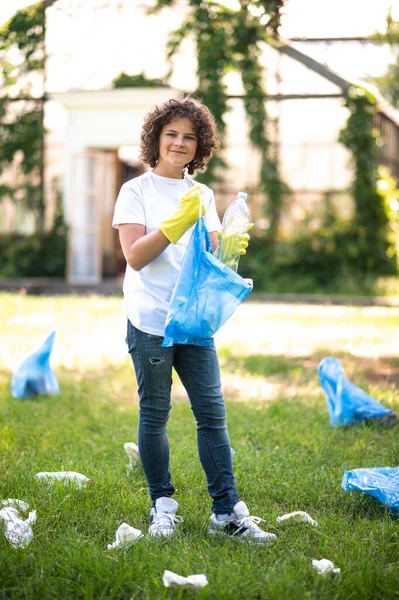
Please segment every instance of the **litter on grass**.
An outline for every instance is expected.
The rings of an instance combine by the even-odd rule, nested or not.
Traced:
[[[202,574],[191,575],[187,577],[183,577],[168,570],[165,570],[163,576],[163,583],[165,587],[188,587],[196,589],[201,589],[209,583],[206,576]]]
[[[296,511],[291,513],[285,514],[280,517],[277,517],[277,523],[281,524],[286,522],[294,524],[300,523],[304,523],[309,524],[314,527],[318,527],[318,523],[309,516],[309,514],[304,511]]]
[[[53,347],[55,336],[54,330],[46,339],[39,349],[27,357],[16,370],[12,375],[11,384],[11,389],[13,397],[18,398],[30,397],[36,395],[54,395],[59,393],[59,385],[55,375],[50,366],[50,357]]]
[[[343,367],[339,360],[333,357],[326,357],[319,362],[318,370],[319,380],[326,397],[328,409],[331,425],[336,426],[342,425],[347,426],[366,421],[374,421],[383,424],[396,424],[397,419],[395,413],[381,404],[353,383],[346,379]]]
[[[11,504],[7,506],[4,506],[5,500],[1,503],[3,507],[0,511],[0,520],[2,520],[4,524],[4,534],[6,538],[14,548],[26,548],[33,539],[33,531],[31,526],[36,520],[36,510],[29,512],[28,518],[24,520],[14,505],[24,506],[19,510],[28,510],[29,505],[23,501],[12,499],[8,499],[11,500]]]
[[[340,568],[336,568],[333,562],[327,559],[323,559],[319,560],[312,560],[312,565],[320,575],[324,576],[332,575],[337,576],[340,580],[341,576],[341,572]]]
[[[26,512],[29,508],[29,504],[21,500],[9,498],[9,499],[0,501],[0,506],[3,507],[11,507],[23,512]]]
[[[127,547],[135,541],[141,537],[143,537],[141,530],[136,529],[132,527],[126,523],[122,523],[119,527],[116,532],[116,540],[111,544],[107,544],[107,550],[123,547]]]
[[[396,518],[399,514],[399,467],[377,467],[375,468],[360,468],[349,471],[345,471],[341,484],[342,490],[349,491],[355,490],[363,492],[376,498],[390,510]]]
[[[87,485],[94,485],[94,481],[82,474],[76,472],[70,471],[63,471],[61,472],[40,472],[35,475],[36,478],[50,482],[59,481],[65,485],[71,482],[77,486],[75,487],[81,488]]]
[[[141,463],[140,459],[139,450],[138,446],[132,442],[128,442],[124,444],[124,449],[127,454],[129,458],[129,462],[126,468],[128,474],[137,468]]]

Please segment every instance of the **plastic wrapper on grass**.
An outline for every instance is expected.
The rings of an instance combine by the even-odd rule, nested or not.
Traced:
[[[10,505],[5,505],[0,511],[0,519],[3,523],[4,530],[4,534],[6,538],[14,548],[24,548],[29,545],[33,538],[33,531],[31,526],[36,520],[36,510],[30,512],[27,519],[23,519],[15,506],[21,507],[21,510],[26,510],[30,507],[28,504],[22,501],[14,499],[9,499]],[[2,505],[8,501],[2,501]]]
[[[208,581],[206,575],[202,574],[191,575],[187,577],[184,577],[167,570],[165,570],[163,576],[163,583],[165,587],[185,587],[197,589],[201,589],[207,585],[208,585]]]
[[[126,523],[122,523],[119,527],[116,532],[116,537],[115,541],[111,544],[107,544],[107,549],[114,549],[123,547],[126,548],[139,538],[143,537],[141,530],[136,529],[132,527]]]
[[[59,393],[59,385],[55,375],[50,366],[50,357],[53,347],[55,336],[54,330],[46,339],[37,351],[29,355],[21,364],[12,375],[11,384],[12,397],[19,398],[29,397],[37,395],[54,395]]]
[[[312,560],[312,564],[318,573],[324,577],[329,576],[334,576],[341,580],[341,572],[340,568],[336,568],[333,562],[327,559],[321,559],[319,560]]]
[[[141,463],[138,446],[132,442],[128,442],[124,444],[124,449],[127,454],[129,458],[129,462],[126,468],[127,475],[129,474],[137,468]]]
[[[376,498],[388,508],[394,518],[398,518],[399,514],[399,467],[377,467],[375,468],[362,468],[346,471],[345,470],[341,485],[343,490],[348,491],[356,490],[372,496]]]
[[[331,425],[336,426],[347,426],[367,421],[374,421],[383,424],[396,424],[396,416],[394,412],[381,404],[353,383],[346,379],[343,367],[339,360],[333,357],[326,357],[319,363],[318,372],[320,384],[326,396],[327,404]]]
[[[309,524],[314,527],[318,527],[318,523],[310,517],[310,515],[304,511],[296,511],[291,513],[285,514],[280,517],[277,517],[277,523],[280,524],[284,523],[293,524],[298,524],[300,523]]]

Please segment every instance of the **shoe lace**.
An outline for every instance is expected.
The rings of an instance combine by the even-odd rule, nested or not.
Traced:
[[[254,532],[258,533],[263,531],[259,526],[258,528],[258,523],[263,522],[265,522],[265,520],[257,516],[245,516],[247,517],[243,517],[239,522],[239,525],[247,528]]]
[[[170,513],[159,512],[154,514],[152,524],[161,529],[164,528],[174,528],[175,523],[179,523],[183,522],[183,517]]]

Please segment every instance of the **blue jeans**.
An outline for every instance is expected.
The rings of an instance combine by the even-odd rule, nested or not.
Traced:
[[[169,470],[169,446],[166,428],[171,404],[172,366],[176,371],[187,392],[197,424],[197,441],[200,460],[206,475],[209,493],[212,499],[212,511],[220,514],[229,513],[238,501],[238,496],[235,486],[232,464],[230,443],[226,423],[226,412],[222,394],[218,359],[213,340],[210,348],[187,345],[177,345],[165,348],[161,346],[163,337],[145,333],[137,329],[128,321],[127,336],[126,340],[132,359],[137,377],[140,412],[139,419],[138,442],[140,456],[153,504],[157,498],[164,496],[172,497],[174,491]]]

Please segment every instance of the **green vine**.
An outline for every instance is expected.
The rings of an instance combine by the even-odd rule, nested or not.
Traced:
[[[226,130],[225,117],[228,110],[229,97],[223,77],[232,70],[240,74],[244,90],[243,100],[249,125],[249,137],[252,144],[259,152],[261,157],[260,186],[265,198],[265,212],[270,222],[269,234],[274,241],[277,236],[284,195],[287,188],[281,180],[277,155],[272,149],[268,128],[268,117],[266,107],[267,94],[264,85],[264,70],[261,64],[262,45],[276,35],[280,22],[281,11],[286,0],[239,0],[235,9],[214,0],[187,0],[190,10],[185,21],[170,37],[167,49],[167,56],[170,62],[185,38],[189,36],[194,37],[196,42],[198,87],[196,93],[209,108],[214,115],[217,122],[223,148]],[[213,182],[219,180],[218,174],[226,165],[217,154],[209,164],[207,171],[201,178],[206,182]],[[158,0],[153,12],[173,5],[175,0]]]
[[[112,82],[112,87],[115,89],[137,87],[147,88],[162,87],[168,87],[168,84],[164,81],[160,79],[149,79],[142,73],[135,75],[131,75],[121,72]]]
[[[2,76],[0,82],[0,177],[19,155],[22,175],[27,179],[20,186],[3,184],[0,187],[0,201],[7,195],[34,213],[38,232],[43,229],[45,207],[43,189],[44,148],[43,139],[44,134],[43,117],[45,98],[44,94],[40,97],[34,97],[31,93],[29,76],[31,72],[44,72],[45,16],[45,3],[39,2],[19,11],[0,28],[0,64]]]
[[[376,110],[376,101],[372,94],[359,87],[351,87],[345,104],[350,113],[346,126],[340,133],[339,141],[345,145],[351,152],[355,170],[352,192],[355,205],[355,213],[351,225],[353,233],[356,237],[359,262],[359,270],[365,273],[395,273],[397,268],[396,247],[391,231],[392,225],[387,200],[383,192],[384,186],[380,186],[381,172],[379,173],[377,161],[377,145],[378,135],[373,126],[373,120]]]

